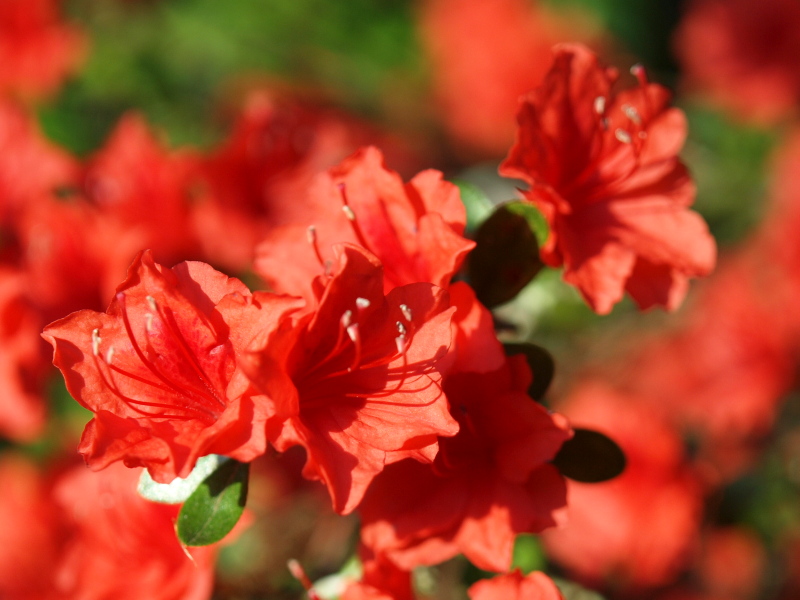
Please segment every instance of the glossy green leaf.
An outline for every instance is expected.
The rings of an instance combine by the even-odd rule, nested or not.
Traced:
[[[199,484],[209,476],[225,462],[231,459],[223,456],[213,454],[198,458],[195,468],[186,478],[177,478],[167,484],[156,483],[145,469],[142,473],[137,488],[138,493],[144,498],[155,502],[169,504],[177,504],[184,503],[197,488]]]
[[[187,546],[203,546],[217,542],[227,535],[238,521],[242,514],[246,503],[248,484],[249,464],[230,459],[221,465],[201,483],[184,504],[178,516],[176,527],[179,540]]]
[[[524,354],[533,374],[533,380],[528,389],[528,393],[533,399],[538,401],[542,400],[552,381],[555,373],[555,365],[552,355],[545,349],[539,346],[528,343],[509,343],[504,345],[506,354],[510,356],[520,354]]]
[[[537,239],[525,217],[510,210],[507,205],[502,205],[495,210],[478,229],[475,234],[476,248],[469,254],[468,267],[468,278],[479,300],[485,305],[490,308],[510,301],[533,279],[543,266],[539,256]]]
[[[599,483],[616,477],[624,471],[626,464],[626,458],[620,447],[608,437],[596,431],[585,429],[576,428],[573,438],[565,442],[552,462],[566,478],[585,483]]]

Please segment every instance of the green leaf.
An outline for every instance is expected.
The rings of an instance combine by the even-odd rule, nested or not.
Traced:
[[[608,480],[619,475],[625,470],[626,460],[624,453],[616,443],[605,435],[593,430],[575,428],[573,437],[564,443],[552,462],[565,477],[584,483],[597,483]]]
[[[478,229],[475,235],[476,246],[470,254],[468,260],[468,278],[479,300],[490,309],[511,300],[533,279],[543,266],[539,256],[537,239],[525,217],[509,209],[509,203],[497,208]]]
[[[524,354],[533,374],[533,380],[528,389],[528,395],[535,400],[541,401],[549,387],[553,379],[555,372],[555,365],[552,355],[545,349],[539,346],[528,343],[506,343],[504,346],[507,356],[511,356],[519,354]]]
[[[190,474],[185,478],[177,478],[167,485],[155,482],[146,470],[142,472],[137,489],[138,493],[147,500],[168,504],[180,504],[186,501],[203,481],[224,463],[230,460],[226,457],[212,454],[197,459],[196,465]]]
[[[187,546],[202,546],[214,543],[225,537],[237,523],[243,512],[246,503],[248,484],[249,464],[230,459],[221,465],[198,486],[183,506],[178,516],[176,527],[179,540]]]
[[[546,242],[549,235],[549,226],[545,217],[535,206],[527,202],[517,201],[512,201],[504,205],[508,210],[525,218],[536,237],[539,247],[543,246]]]
[[[492,212],[493,204],[486,194],[475,184],[461,180],[453,180],[453,183],[458,186],[461,200],[465,208],[467,222],[466,227],[467,231],[474,231],[483,220]]]

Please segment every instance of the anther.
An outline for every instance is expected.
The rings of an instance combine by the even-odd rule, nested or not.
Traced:
[[[594,108],[595,112],[599,115],[603,115],[605,111],[606,105],[606,99],[602,96],[597,96],[594,101]]]
[[[105,361],[107,365],[111,365],[115,351],[114,346],[110,347],[106,354],[106,358]]]
[[[317,241],[316,228],[314,225],[310,225],[307,229],[307,239],[310,245],[315,245]]]
[[[347,329],[351,326],[353,313],[348,309],[343,313],[341,319],[340,317],[340,322],[343,328]]]
[[[397,329],[400,336],[406,336],[407,334],[407,330],[405,326],[400,322],[398,321],[396,324]]]
[[[356,221],[356,217],[355,213],[351,207],[346,204],[342,206],[342,209],[345,215],[349,221],[354,222]]]
[[[99,348],[101,340],[98,327],[92,330],[92,351],[94,356],[99,356]]]
[[[153,314],[147,313],[145,315],[145,328],[148,333],[152,333],[153,329]]]
[[[400,304],[399,307],[405,319],[410,322],[413,320],[413,314],[410,308],[405,304]]]
[[[633,106],[626,104],[622,105],[622,110],[627,117],[634,123],[638,126],[641,126],[642,120],[637,110]]]
[[[628,144],[632,144],[632,139],[629,133],[623,129],[617,128],[615,131],[615,136],[617,140],[623,143]]]
[[[149,295],[145,297],[147,301],[149,306],[152,311],[157,312],[158,310],[157,304],[155,298]]]
[[[647,85],[648,81],[646,71],[643,65],[639,63],[632,65],[630,70],[631,74],[635,76],[641,85]]]
[[[368,299],[360,297],[358,297],[355,302],[357,307],[359,310],[363,310],[369,307],[371,303]]]

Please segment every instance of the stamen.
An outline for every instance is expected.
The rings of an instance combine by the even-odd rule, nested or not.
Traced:
[[[296,559],[290,559],[287,563],[288,568],[293,577],[298,580],[306,591],[308,595],[308,600],[321,600],[321,598],[313,588],[313,585],[300,564]]]
[[[354,212],[350,206],[345,204],[342,208],[342,209],[346,217],[347,217],[349,221],[354,222],[356,221],[356,216]]]
[[[594,108],[595,112],[599,115],[603,115],[605,113],[606,103],[606,98],[602,96],[597,96],[594,101]]]
[[[648,80],[645,68],[642,64],[638,63],[632,66],[630,70],[631,74],[635,76],[639,82],[643,86],[648,84]]]
[[[354,314],[349,309],[345,311],[340,319],[340,322],[343,328],[348,329],[352,322],[352,315]]]
[[[328,264],[323,259],[319,247],[316,229],[315,225],[310,225],[307,230],[307,240],[311,245],[314,251],[316,257],[318,261],[325,271],[326,276],[328,273]]]
[[[623,129],[617,128],[615,131],[615,136],[617,140],[623,143],[628,144],[632,144],[632,139],[629,133]]]
[[[111,365],[115,351],[115,349],[112,345],[108,350],[106,354],[106,358],[105,361],[107,365]]]
[[[147,313],[145,315],[145,328],[147,333],[152,333],[153,331],[153,318],[154,318],[153,314]]]
[[[158,311],[158,307],[156,301],[152,296],[149,295],[145,297],[147,301],[149,306],[152,311],[156,312]]]
[[[357,307],[360,311],[362,311],[370,306],[370,302],[367,298],[358,297],[355,302]]]
[[[99,328],[95,328],[92,332],[92,351],[94,356],[99,356],[99,349],[101,338],[99,332]]]
[[[354,344],[354,355],[353,360],[347,372],[354,372],[358,367],[361,360],[361,342],[358,323],[354,323],[347,327],[346,330],[348,336]]]
[[[641,126],[642,120],[637,110],[633,106],[626,104],[622,105],[622,110],[627,117],[635,124],[638,126]]]
[[[405,319],[410,322],[413,321],[413,314],[410,308],[405,304],[400,304],[399,307]]]

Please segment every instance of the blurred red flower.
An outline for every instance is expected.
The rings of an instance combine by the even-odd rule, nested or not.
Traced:
[[[136,236],[140,245],[133,252],[145,248],[151,248],[157,261],[168,264],[199,257],[199,245],[192,231],[190,215],[190,194],[197,175],[197,157],[187,152],[169,152],[163,148],[140,115],[130,112],[120,120],[102,148],[88,160],[84,168],[83,185],[88,200],[94,204],[107,219],[116,221],[127,236]],[[126,266],[134,255],[124,257]]]
[[[614,94],[612,87],[618,77],[615,70],[600,67],[596,57],[586,48],[576,45],[556,46],[554,64],[541,86],[523,99],[518,114],[519,126],[516,143],[499,169],[502,175],[522,179],[532,187],[523,194],[543,212],[550,226],[548,241],[541,250],[543,260],[551,266],[564,266],[564,279],[577,287],[595,312],[608,313],[626,290],[642,309],[661,304],[672,310],[680,304],[687,290],[688,278],[709,274],[715,262],[715,245],[702,218],[687,208],[694,200],[694,184],[677,156],[686,134],[686,122],[682,111],[668,107],[669,93],[664,87],[644,82],[643,71],[639,68],[640,86]]]
[[[142,470],[125,468],[117,463],[100,473],[93,473],[80,465],[58,478],[53,494],[67,532],[67,539],[61,549],[55,576],[56,598],[79,598],[83,600],[137,600],[144,598],[155,600],[206,600],[211,597],[216,550],[214,546],[186,549],[178,542],[174,525],[179,509],[177,505],[157,504],[144,499],[135,491]]]
[[[564,566],[579,579],[625,593],[667,583],[687,564],[700,523],[703,492],[695,473],[686,462],[682,440],[675,429],[658,412],[637,397],[624,394],[598,381],[589,380],[576,387],[558,407],[575,427],[586,427],[606,434],[619,444],[626,456],[627,466],[621,475],[607,482],[588,484],[568,481],[567,525],[561,528],[545,531],[542,535],[548,555]]]
[[[675,34],[673,49],[683,65],[686,87],[705,95],[717,104],[744,118],[767,124],[795,113],[800,97],[800,37],[796,34],[800,26],[800,5],[794,0],[695,0],[688,4],[686,13]]]
[[[514,139],[514,116],[520,96],[540,83],[552,61],[551,48],[556,42],[588,38],[582,23],[575,13],[561,23],[548,9],[528,0],[425,0],[419,3],[419,31],[432,68],[433,83],[439,115],[454,141],[454,148],[458,153],[494,157],[502,156]]]
[[[139,254],[106,313],[82,310],[49,325],[42,334],[54,347],[54,364],[61,369],[71,395],[96,415],[86,428],[79,449],[92,469],[101,469],[120,459],[128,466],[145,466],[156,481],[163,482],[188,475],[199,456],[217,452],[246,462],[266,451],[264,404],[255,402],[245,376],[237,366],[237,355],[261,325],[255,317],[268,314],[247,303],[251,292],[241,282],[216,271],[204,263],[184,262],[169,270],[157,264],[149,251]],[[276,320],[292,306],[290,302],[269,305]]]
[[[86,50],[86,41],[82,32],[76,27],[62,21],[60,17],[61,0],[3,0],[0,4],[0,94],[11,94],[26,98],[36,98],[54,93],[67,76],[75,72],[82,61]]]
[[[409,457],[430,463],[438,450],[437,435],[453,436],[459,428],[447,411],[447,401],[441,387],[443,360],[451,339],[450,324],[452,310],[448,310],[446,293],[427,282],[398,287],[384,296],[384,275],[379,261],[356,246],[343,245],[334,248],[334,265],[331,277],[320,276],[314,285],[320,296],[317,306],[292,324],[252,345],[248,374],[273,403],[275,416],[268,425],[269,439],[280,452],[298,443],[306,449],[307,459],[303,474],[308,478],[322,480],[330,492],[335,510],[343,514],[354,510],[372,479],[387,465]]]
[[[304,219],[290,226],[271,229],[257,251],[256,270],[276,291],[310,296],[309,283],[330,264],[333,255],[332,245],[345,242],[360,245],[374,254],[383,263],[386,291],[408,283],[429,282],[445,288],[474,244],[463,237],[466,215],[457,186],[443,180],[440,171],[425,170],[404,185],[400,175],[386,168],[381,151],[373,146],[360,150],[326,173],[318,176],[307,193],[295,200],[295,206]],[[292,269],[285,269],[286,264],[292,264]]]
[[[469,588],[468,593],[471,600],[562,600],[562,596],[558,588],[553,581],[542,572],[533,572],[526,576],[522,574],[518,569],[509,573],[489,579],[478,581]]]

